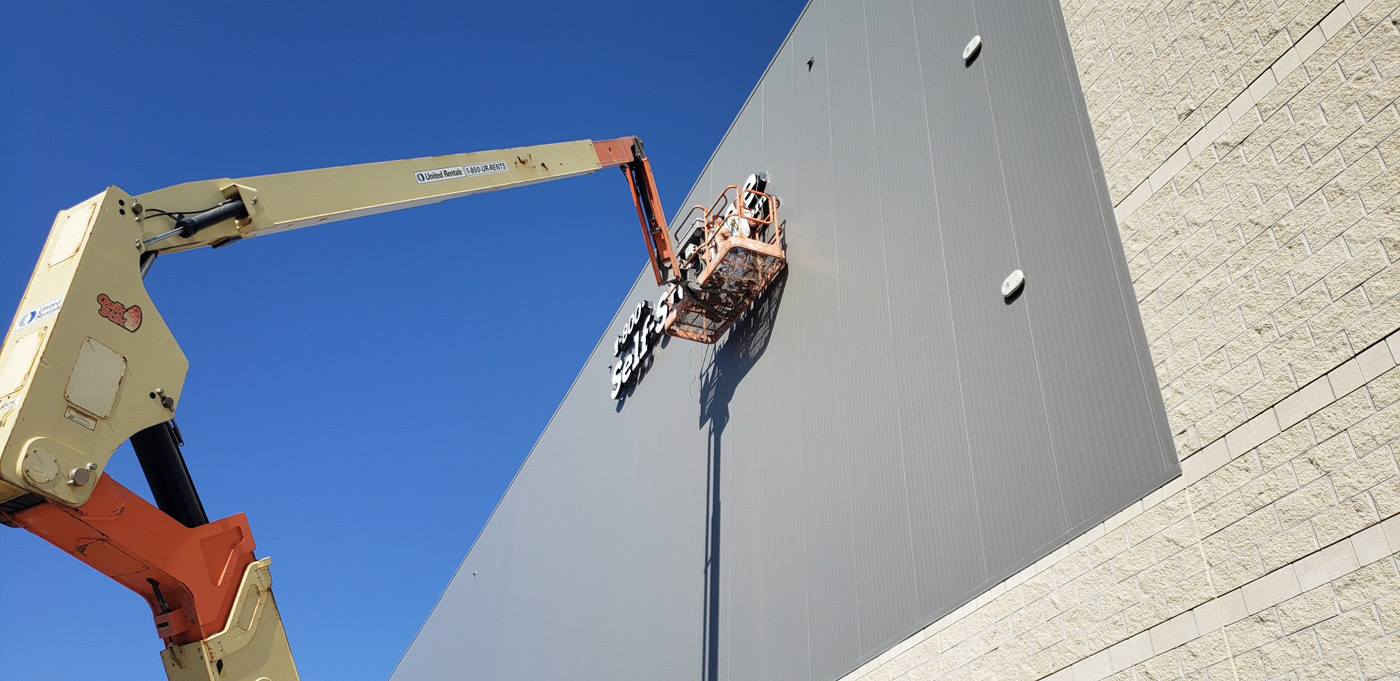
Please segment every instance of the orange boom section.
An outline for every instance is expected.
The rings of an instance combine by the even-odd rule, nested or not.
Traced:
[[[620,166],[628,182],[648,250],[650,263],[657,285],[673,282],[680,277],[680,269],[675,256],[675,249],[669,232],[649,161],[646,156],[641,140],[633,136],[593,143],[601,167]]]
[[[158,634],[169,643],[181,645],[197,642],[216,634],[226,626],[246,567],[253,561],[254,540],[244,513],[191,528],[185,526],[106,475],[99,479],[88,502],[76,509],[47,501],[11,514],[0,514],[0,521],[28,530],[142,596],[151,607]]]

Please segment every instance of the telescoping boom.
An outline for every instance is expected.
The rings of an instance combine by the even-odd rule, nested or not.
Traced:
[[[627,178],[657,284],[680,282],[682,275],[641,140],[627,137],[607,141],[580,141],[184,184],[134,196],[114,186],[58,215],[0,353],[0,523],[27,529],[143,597],[152,610],[167,675],[173,681],[295,680],[297,674],[271,588],[270,559],[256,559],[253,535],[244,513],[210,522],[185,465],[174,417],[189,364],[141,280],[159,255],[206,246],[221,247],[246,238],[621,167]],[[104,473],[115,448],[128,439],[132,444],[156,502],[152,505]]]

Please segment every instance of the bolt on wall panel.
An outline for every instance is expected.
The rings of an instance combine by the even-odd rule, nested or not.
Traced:
[[[789,270],[718,346],[671,340],[656,348],[643,378],[620,403],[607,395],[613,342],[639,302],[661,295],[644,271],[393,677],[397,679],[679,678],[836,679],[1180,474],[1059,8],[1053,0],[814,0],[800,18],[672,220],[680,234],[690,205],[710,205],[721,188],[766,170],[785,229]],[[1026,274],[1024,289],[1007,299],[1000,283],[1017,268]],[[975,34],[984,38],[981,54],[964,62],[962,49]]]

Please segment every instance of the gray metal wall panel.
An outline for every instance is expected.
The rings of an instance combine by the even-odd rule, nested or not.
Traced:
[[[998,37],[998,47],[985,56],[986,81],[996,114],[1000,155],[1018,243],[1018,257],[1029,281],[1022,302],[1029,313],[1056,458],[1077,457],[1076,473],[1058,472],[1070,530],[1119,510],[1110,503],[1115,490],[1160,466],[1161,456],[1154,460],[1119,457],[1118,452],[1137,443],[1160,443],[1156,423],[1131,416],[1142,407],[1143,385],[1115,378],[1138,374],[1136,345],[1128,309],[1136,300],[1116,285],[1117,275],[1109,232],[1117,229],[1106,194],[1084,186],[1094,173],[1088,154],[1094,153],[1093,138],[1083,139],[1079,119],[1085,105],[1072,77],[1073,65],[1057,41],[1029,39],[1043,26],[1062,21],[1057,5],[1006,0],[990,0],[978,5],[979,30]],[[1043,107],[1076,115],[1040,116]],[[1059,167],[1063,172],[1045,173],[1046,167]]]
[[[765,652],[763,679],[810,678],[807,599],[808,567],[804,552],[809,538],[808,516],[803,504],[808,461],[790,424],[799,417],[802,402],[791,384],[791,377],[800,375],[802,338],[799,326],[782,311],[785,323],[773,328],[762,351],[762,361],[754,364],[765,388],[760,411],[781,416],[763,421],[765,474],[769,501],[764,512],[762,544],[771,557],[764,589],[767,601],[766,620],[763,624],[770,645]],[[796,179],[795,150],[802,142],[791,122],[797,118],[793,82],[805,68],[805,56],[799,58],[791,40],[781,50],[763,81],[764,167],[775,177]],[[776,319],[780,314],[756,315],[757,319]],[[781,306],[786,295],[769,298]]]
[[[782,211],[787,222],[790,270],[777,323],[789,323],[788,310],[795,310],[790,319],[799,326],[801,364],[794,410],[806,465],[805,495],[794,501],[804,507],[811,532],[803,554],[809,573],[807,594],[809,614],[808,627],[812,673],[819,678],[861,653],[858,636],[860,604],[854,576],[855,547],[847,469],[851,464],[835,442],[845,422],[840,410],[841,380],[835,369],[846,360],[832,338],[843,322],[835,293],[840,274],[836,239],[837,223],[831,218],[838,195],[831,154],[832,128],[827,70],[828,18],[825,2],[812,2],[791,37],[798,63],[792,64],[797,137],[792,188],[777,192],[787,198]],[[822,68],[806,69],[808,58]],[[811,230],[805,225],[823,224]]]
[[[887,241],[886,254],[890,275],[899,283],[889,288],[889,306],[892,310],[893,363],[904,370],[888,374],[889,388],[897,403],[905,454],[911,539],[919,582],[911,600],[925,614],[954,602],[984,581],[976,503],[948,504],[944,501],[967,496],[972,487],[971,469],[959,383],[955,337],[951,316],[938,204],[939,189],[934,180],[919,47],[910,0],[877,0],[865,3],[871,62],[882,66],[872,71],[872,103],[876,125],[877,149],[887,149],[891,143],[903,145],[905,153],[881,155],[878,160],[879,198]]]
[[[763,518],[763,457],[754,455],[764,424],[741,415],[762,413],[761,379],[749,380],[754,363],[728,368],[712,403],[710,423],[714,451],[724,458],[719,497],[726,517]],[[723,575],[721,622],[720,669],[761,669],[765,649],[763,585],[765,563],[757,545],[759,523],[745,522],[736,533],[727,528],[720,534]],[[742,182],[747,175],[763,167],[763,86],[758,87],[737,118],[711,163],[716,175],[710,192],[717,195],[726,185]],[[733,618],[733,603],[743,603],[743,617]],[[704,197],[697,197],[699,203],[710,204]]]
[[[835,221],[839,276],[835,297],[843,321],[830,330],[843,361],[832,368],[842,381],[838,397],[844,425],[834,441],[844,463],[851,495],[856,589],[861,593],[858,636],[862,650],[869,650],[896,637],[918,613],[917,602],[903,595],[916,591],[897,395],[888,388],[890,374],[871,371],[861,357],[892,357],[898,342],[893,336],[889,293],[892,278],[886,260],[886,236],[883,229],[863,229],[864,224],[886,225],[879,181],[880,149],[877,143],[871,92],[871,67],[866,36],[864,4],[832,1],[828,7],[831,27],[840,27],[838,34],[828,30],[828,63],[824,69],[831,85],[832,156],[838,190],[830,218]]]
[[[998,290],[1002,279],[1018,267],[1014,238],[999,161],[993,115],[980,64],[964,65],[961,59],[962,46],[978,31],[972,2],[915,5],[933,150],[932,154],[948,269],[947,283],[958,346],[961,391],[967,423],[975,500],[981,522],[983,557],[990,573],[1024,558],[1027,546],[1043,546],[1064,528],[1063,509],[1056,489],[1044,483],[1058,477],[1048,446],[1048,426],[1040,391],[1025,306],[1005,304]]]
[[[1141,377],[1141,383],[1150,410],[1156,413],[1165,411],[1162,393],[1158,388],[1157,375],[1150,352],[1132,281],[1127,271],[1127,263],[1121,256],[1124,250],[1114,214],[1099,152],[1084,98],[1075,96],[1072,102],[1077,111],[1078,137],[1083,140],[1089,168],[1088,172],[1095,180],[1095,194],[1102,210],[1096,223],[1102,226],[1103,245],[1109,252],[1107,259],[1112,263],[1116,287],[1123,302],[1125,327],[1133,342],[1135,350],[1133,357],[1134,368]],[[1155,427],[1149,437],[1155,437],[1159,447],[1159,470],[1174,470],[1177,465],[1175,445],[1169,426],[1165,419],[1154,419],[1149,425]],[[1066,88],[1072,93],[1082,93],[1082,88],[1077,69],[1074,64],[1067,34],[1058,35],[1061,58],[1065,66]],[[1064,19],[1060,5],[1050,2],[1049,7],[1056,25],[1064,25]],[[1135,425],[1141,427],[1141,420],[1134,419]]]
[[[393,678],[574,678],[834,679],[1068,539],[1079,528],[1131,503],[1179,473],[1059,11],[1054,1],[966,0],[817,0],[808,7],[675,217],[753,172],[767,169],[787,227],[790,272],[717,349],[668,341],[633,394],[619,405],[606,397],[612,339],[638,301],[659,295],[644,272]],[[1029,274],[1026,292],[1008,304],[997,291],[1003,277],[1018,266]],[[964,66],[961,47],[977,32],[987,40],[979,60]]]

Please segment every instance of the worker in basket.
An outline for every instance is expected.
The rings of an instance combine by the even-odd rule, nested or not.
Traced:
[[[761,228],[767,212],[767,202],[760,193],[766,189],[767,173],[757,173],[750,176],[736,194],[720,219],[718,233],[710,248],[710,257],[713,258],[722,242],[736,236],[747,239],[757,237],[756,232]]]
[[[757,220],[744,204],[740,197],[736,197],[719,221],[717,232],[709,247],[709,259],[713,259],[717,256],[722,244],[732,238],[741,238],[748,239],[753,238],[756,227]],[[723,277],[725,282],[729,282],[733,274],[735,263],[726,261],[719,266],[719,272]],[[721,284],[725,288],[732,288],[732,285]]]
[[[704,218],[696,218],[692,224],[692,230],[681,248],[682,262],[684,266],[684,277],[686,288],[698,294],[702,289],[699,279],[708,262],[713,257],[713,249],[706,247],[705,242],[707,234],[706,224]]]
[[[707,233],[705,222],[702,218],[697,218],[692,224],[692,230],[680,249],[683,266],[683,287],[685,296],[711,316],[720,316],[719,311],[704,298],[703,293],[714,291],[714,288],[702,285],[699,280],[707,262],[705,243]]]

